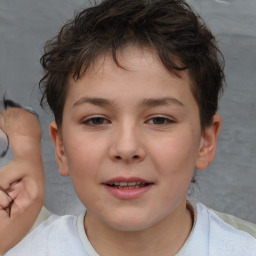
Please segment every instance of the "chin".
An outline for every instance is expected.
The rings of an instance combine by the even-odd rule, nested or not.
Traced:
[[[106,224],[112,228],[119,231],[125,231],[129,232],[138,231],[142,231],[146,229],[151,227],[154,223],[153,221],[149,220],[148,215],[147,217],[143,216],[139,216],[134,214],[125,214],[127,215],[122,215],[122,217],[116,215],[115,214],[114,219],[109,220]]]
[[[122,222],[122,224],[117,223],[117,224],[112,225],[112,228],[118,231],[131,232],[137,232],[142,231],[148,228],[149,227],[151,226],[149,225],[143,225],[140,223],[126,223],[125,226]]]

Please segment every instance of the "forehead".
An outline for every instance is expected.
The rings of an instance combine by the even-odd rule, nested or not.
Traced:
[[[128,46],[120,47],[116,52],[108,51],[103,54],[99,54],[93,61],[92,63],[86,71],[87,76],[103,73],[104,71],[107,72],[107,69],[120,69],[124,71],[131,71],[129,72],[138,71],[143,71],[145,67],[149,68],[150,66],[157,71],[155,73],[161,73],[164,71],[169,73],[178,77],[186,72],[172,72],[165,67],[160,59],[158,54],[156,50],[152,47],[144,45],[126,45]],[[181,66],[180,65],[177,60],[177,66]]]
[[[101,97],[106,96],[106,91],[110,91],[113,90],[113,96],[117,94],[117,91],[125,93],[125,95],[132,95],[134,98],[142,89],[145,97],[153,97],[158,94],[161,97],[165,97],[166,89],[169,90],[180,87],[178,90],[173,90],[173,93],[178,94],[191,94],[190,80],[187,71],[179,71],[178,75],[171,73],[161,62],[157,54],[153,49],[146,47],[127,47],[117,51],[117,61],[114,61],[112,53],[107,53],[104,55],[99,55],[80,79],[74,80],[71,75],[69,81],[69,86],[67,95],[67,99],[73,98],[85,93],[86,94],[95,93]],[[179,97],[183,95],[175,95]]]

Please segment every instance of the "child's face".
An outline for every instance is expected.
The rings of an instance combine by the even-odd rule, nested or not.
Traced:
[[[51,124],[50,131],[56,150],[56,157],[61,175],[70,175],[75,191],[82,202],[87,208],[87,216],[116,229],[123,230],[142,230],[160,222],[167,217],[175,216],[185,210],[186,200],[186,192],[191,180],[195,168],[204,169],[213,158],[206,153],[207,146],[212,143],[215,150],[216,124],[206,129],[206,133],[201,132],[198,106],[191,92],[187,72],[182,72],[180,78],[170,74],[163,66],[151,49],[128,48],[118,54],[118,60],[125,69],[118,68],[110,56],[98,58],[94,66],[78,82],[71,79],[64,109],[61,136],[57,132],[55,123]],[[213,140],[208,141],[208,136]]]

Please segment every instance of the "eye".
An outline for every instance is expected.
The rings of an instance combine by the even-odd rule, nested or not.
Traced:
[[[89,118],[83,121],[82,123],[86,125],[95,126],[99,126],[110,123],[106,118],[100,117],[93,117]]]
[[[169,118],[164,117],[160,116],[156,116],[158,117],[154,117],[148,120],[147,123],[154,125],[167,125],[175,122]]]

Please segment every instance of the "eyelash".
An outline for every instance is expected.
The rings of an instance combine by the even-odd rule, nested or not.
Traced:
[[[150,118],[147,122],[148,123],[152,125],[157,125],[162,126],[167,125],[175,122],[171,119],[166,117],[161,116],[157,116],[155,117]],[[158,119],[158,122],[156,123],[154,123],[155,120],[156,122]],[[152,123],[150,123],[150,121],[152,121],[154,122]],[[160,124],[159,122],[160,120]]]
[[[86,119],[82,123],[82,124],[95,127],[102,126],[111,122],[106,119],[106,118],[98,116],[97,116]],[[156,116],[147,120],[146,123],[150,124],[151,125],[163,126],[174,123],[175,122],[171,119],[166,117],[160,116]]]
[[[111,122],[106,119],[106,118],[98,116],[94,116],[96,117],[92,117],[87,119],[83,121],[82,120],[82,124],[84,124],[90,126],[101,126],[105,124],[109,123]],[[104,122],[97,123],[97,121],[102,121]],[[95,122],[96,120],[96,124]]]

